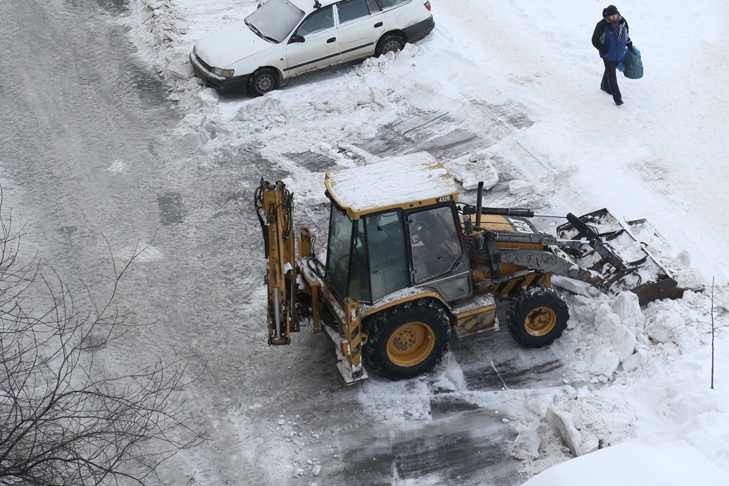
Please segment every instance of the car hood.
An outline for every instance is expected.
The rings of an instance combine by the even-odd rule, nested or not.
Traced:
[[[239,27],[232,28],[219,32],[201,40],[195,45],[195,49],[198,56],[206,63],[211,66],[216,67],[225,68],[233,64],[237,61],[269,49],[275,45],[259,37],[248,28],[245,24],[241,23]]]

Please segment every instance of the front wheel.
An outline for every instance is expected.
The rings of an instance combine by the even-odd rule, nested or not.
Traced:
[[[432,370],[442,358],[447,349],[450,329],[450,318],[442,306],[433,301],[424,300],[409,303],[384,311],[367,321],[368,340],[363,349],[363,354],[367,369],[388,379],[395,380],[411,378]]]
[[[556,339],[560,337],[566,328],[569,317],[569,312],[566,304],[552,288],[534,287],[516,296],[509,312],[509,329],[515,341],[525,347],[536,348],[549,345]]]
[[[278,87],[278,77],[276,72],[271,69],[265,69],[265,68],[257,71],[252,75],[249,81],[249,90],[251,95],[258,96],[262,96]]]

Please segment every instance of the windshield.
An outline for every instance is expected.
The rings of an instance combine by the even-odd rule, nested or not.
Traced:
[[[283,41],[286,37],[296,26],[304,16],[304,12],[297,8],[287,0],[270,0],[261,5],[262,6],[245,18],[246,25],[255,33],[259,36],[269,41],[279,43]]]

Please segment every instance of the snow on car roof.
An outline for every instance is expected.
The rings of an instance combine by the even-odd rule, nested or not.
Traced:
[[[326,174],[325,184],[330,197],[354,218],[370,213],[391,208],[402,208],[406,209],[434,203],[438,201],[457,200],[459,188],[452,175],[428,153],[421,152],[387,159],[377,163]]]

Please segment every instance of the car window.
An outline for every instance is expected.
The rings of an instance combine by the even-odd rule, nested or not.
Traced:
[[[378,0],[380,4],[381,4],[383,9],[385,9],[397,6],[406,3],[411,0]]]
[[[371,12],[376,12],[382,10],[377,0],[367,0],[368,2],[369,8]]]
[[[369,8],[367,4],[367,0],[347,0],[337,4],[340,25],[341,24],[370,15]]]
[[[301,24],[296,33],[301,36],[304,36],[334,27],[333,7],[331,6],[324,7],[314,12]]]

